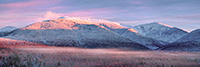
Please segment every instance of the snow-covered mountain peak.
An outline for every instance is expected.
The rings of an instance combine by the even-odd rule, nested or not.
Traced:
[[[77,25],[81,25],[79,24],[84,25],[93,25],[91,24],[99,26],[102,28],[107,27],[105,28],[116,29],[126,28],[124,27],[119,24],[119,23],[107,21],[108,20],[101,20],[88,18],[82,17],[61,17],[57,19],[45,20],[41,22],[38,22],[23,28],[21,29],[79,29],[73,26]],[[103,26],[105,27],[102,27]]]
[[[170,29],[171,27],[166,26],[162,23],[158,22],[155,22],[151,23],[145,24],[134,26],[133,29],[137,30],[139,33],[145,36],[146,35],[149,33],[154,32],[164,31]]]
[[[175,27],[172,27],[172,26],[162,23],[158,22],[154,22],[152,23],[139,25],[137,26],[132,27],[139,32],[138,33],[144,36],[155,39],[167,42],[173,42],[180,38],[186,34],[188,33],[183,30]]]
[[[117,23],[113,23],[101,22],[102,23],[97,23],[99,24],[106,27],[106,28],[113,29],[122,29],[127,27],[124,27]]]
[[[79,21],[84,22],[82,21],[93,24],[97,24],[102,23],[100,24],[104,23],[105,25],[105,23],[115,25],[120,25],[121,27],[120,23],[110,21],[106,20],[98,19],[94,19],[86,17],[70,17],[66,16],[64,17],[60,17],[57,19],[62,19],[74,21]]]
[[[42,22],[38,22],[30,25],[23,28],[20,28],[24,30],[25,29],[37,29],[35,30],[44,29],[73,29],[71,27],[75,25],[76,24],[72,21],[68,21],[54,20],[51,20],[47,21],[43,22],[45,21]]]
[[[138,33],[138,31],[134,30],[136,29],[130,28],[129,27],[128,31]]]
[[[75,17],[63,16],[65,17],[60,17],[57,19],[61,19],[74,20],[78,20],[90,22],[94,23],[94,22],[98,23],[99,22],[107,22],[107,23],[111,22],[112,23],[116,23],[114,22],[113,22],[106,20],[98,19],[94,19],[86,17]]]
[[[173,28],[174,27],[160,22],[153,22],[153,23],[148,23],[148,24],[146,24],[146,25],[152,25],[152,26],[165,26],[165,27]],[[145,25],[145,24],[144,25]]]
[[[160,22],[156,22],[159,24],[167,27],[173,28],[173,26],[168,25]]]

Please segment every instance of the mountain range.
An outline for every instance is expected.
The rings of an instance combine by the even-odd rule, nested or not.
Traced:
[[[199,45],[200,43],[200,29],[196,30],[189,33],[183,30],[176,27],[173,27],[169,25],[158,22],[156,22],[145,24],[135,26],[131,26],[127,27],[120,25],[119,23],[102,20],[86,18],[66,17],[61,17],[61,18],[42,21],[43,22],[37,22],[32,24],[25,27],[19,28],[11,27],[7,27],[0,29],[1,37],[2,38],[6,38],[15,40],[19,40],[31,42],[41,43],[46,45],[55,46],[72,46],[76,47],[93,48],[116,48],[127,47],[138,50],[156,50],[154,49],[163,50],[167,50],[194,51],[200,51]]]

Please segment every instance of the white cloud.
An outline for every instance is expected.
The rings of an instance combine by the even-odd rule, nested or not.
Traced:
[[[39,18],[39,21],[47,20],[51,19],[55,19],[60,17],[64,15],[60,13],[55,13],[51,11],[47,11],[44,16],[43,18]]]

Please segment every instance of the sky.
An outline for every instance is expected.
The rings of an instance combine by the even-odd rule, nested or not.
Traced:
[[[200,29],[200,0],[0,0],[0,28],[7,26],[23,27],[30,24],[44,20],[50,19],[54,19],[62,16],[79,17],[87,17],[95,19],[100,19],[107,20],[120,23],[122,24],[133,25],[131,26],[142,24],[154,22],[159,22],[183,29],[187,31],[191,31],[196,29]]]

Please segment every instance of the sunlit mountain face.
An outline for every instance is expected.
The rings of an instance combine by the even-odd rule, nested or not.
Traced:
[[[67,18],[63,17],[59,17],[61,18],[55,19],[45,20],[41,22],[35,23],[21,29],[73,29],[78,28],[74,26],[77,25],[82,25],[80,24],[92,25],[98,25],[102,27],[106,26],[107,27],[113,29],[118,29],[127,28],[122,26],[118,23],[105,20],[94,19],[83,17],[65,17]]]
[[[167,0],[165,1],[157,0],[97,0],[36,0],[0,0],[0,67],[199,67],[200,61],[200,17],[199,0]]]

